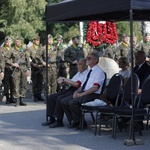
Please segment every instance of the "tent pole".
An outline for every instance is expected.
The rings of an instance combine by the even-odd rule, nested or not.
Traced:
[[[48,100],[48,22],[46,22],[46,103]],[[48,122],[48,118],[46,114],[46,119]],[[46,104],[46,106],[47,106],[47,105]],[[47,108],[46,109],[47,111]]]
[[[134,92],[133,89],[133,58],[134,60],[133,55],[133,11],[134,10],[130,9],[130,44],[131,58],[131,92],[132,98],[131,96],[132,100],[132,121],[131,119],[132,123],[131,121],[132,125],[131,127],[132,129],[132,140],[135,141],[135,137],[134,126],[134,99],[135,93],[132,92]]]

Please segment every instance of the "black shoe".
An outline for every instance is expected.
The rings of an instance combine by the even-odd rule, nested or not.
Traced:
[[[19,98],[15,98],[16,103],[15,106],[16,107],[18,107],[20,104]]]
[[[79,125],[74,129],[77,130],[82,130],[81,123],[79,123]],[[83,129],[87,128],[87,124],[85,120],[84,122],[83,127]]]
[[[10,104],[11,103],[15,103],[15,101],[13,97],[12,97],[10,98],[9,99]]]
[[[34,96],[34,102],[38,102],[39,101],[37,97]]]
[[[51,121],[50,119],[49,121],[47,121],[43,123],[42,122],[42,126],[48,126],[54,123],[55,121],[56,120]]]
[[[43,96],[39,96],[37,97],[38,101],[46,101],[41,97]]]
[[[49,126],[50,128],[63,127],[64,126],[63,122],[56,122],[58,121],[55,122]]]
[[[79,122],[76,123],[74,122],[70,124],[69,123],[68,128],[77,128],[79,126]]]

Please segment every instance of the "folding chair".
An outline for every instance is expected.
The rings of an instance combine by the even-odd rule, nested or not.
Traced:
[[[113,103],[113,107],[111,104],[111,106],[109,105],[101,107],[99,107],[96,114],[95,129],[95,134],[96,136],[97,128],[97,123],[99,119],[99,136],[101,133],[101,128],[102,116],[105,117],[105,116],[109,116],[113,117],[113,114],[116,106],[118,106],[120,101],[119,102],[119,97],[122,85],[122,76],[120,74],[116,73],[117,74],[114,74],[110,80],[110,81],[107,87],[106,97],[107,101],[109,101],[112,105]]]
[[[114,120],[113,136],[115,140],[116,136],[116,130],[118,118],[123,117],[123,118],[127,118],[130,122],[130,132],[129,136],[131,139],[131,135],[132,119],[133,119],[132,116],[132,108],[134,104],[134,121],[138,121],[137,117],[142,116],[144,115],[142,114],[146,114],[146,110],[145,109],[141,109],[139,108],[140,100],[142,100],[140,97],[140,99],[137,104],[137,101],[136,103],[137,97],[139,86],[139,80],[137,75],[135,73],[133,76],[133,93],[131,93],[131,78],[129,78],[129,80],[127,82],[124,93],[123,98],[123,102],[128,102],[129,105],[130,103],[130,107],[125,107],[123,106],[115,109],[114,118],[113,122]],[[133,97],[133,105],[132,102],[132,95]],[[142,96],[144,94],[141,94],[141,98]],[[144,88],[145,90],[145,87]]]
[[[83,132],[84,125],[85,115],[85,113],[90,113],[93,121],[95,125],[95,118],[93,114],[93,112],[97,111],[98,107],[99,106],[91,106],[81,105],[80,110],[81,108],[81,115],[80,124],[80,128]],[[106,86],[106,84],[107,76],[105,72],[104,71],[105,77],[104,81],[100,95],[102,95],[103,92]]]

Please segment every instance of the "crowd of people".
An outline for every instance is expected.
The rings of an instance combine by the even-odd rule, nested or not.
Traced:
[[[11,103],[15,103],[15,106],[26,106],[24,99],[26,95],[27,87],[27,76],[31,76],[33,97],[33,101],[45,101],[46,105],[46,115],[50,118],[45,122],[41,124],[44,126],[48,126],[51,128],[60,127],[64,126],[63,121],[64,112],[65,113],[69,122],[68,128],[79,128],[80,120],[80,105],[83,103],[92,101],[95,99],[99,99],[100,95],[105,79],[105,74],[103,70],[98,66],[99,60],[99,55],[93,51],[86,56],[83,49],[87,48],[79,46],[80,38],[79,36],[72,36],[72,44],[67,47],[63,45],[63,38],[60,34],[57,38],[57,44],[53,45],[53,37],[49,34],[47,38],[48,40],[47,44],[48,50],[48,61],[46,55],[46,46],[41,46],[40,42],[40,38],[41,37],[37,36],[32,39],[32,46],[26,46],[22,45],[22,39],[17,37],[13,43],[11,37],[6,37],[0,51],[0,71],[1,75],[2,83],[4,87],[4,94],[6,97],[6,104]],[[138,76],[140,81],[139,94],[141,94],[142,90],[142,86],[145,80],[150,74],[150,65],[149,61],[150,51],[150,34],[144,34],[144,41],[138,44],[136,42],[136,37],[134,37],[133,44],[133,50],[135,59],[134,66],[135,64],[134,71]],[[123,85],[124,89],[126,82],[130,76],[131,73],[130,68],[131,57],[130,48],[129,35],[122,35],[122,42],[116,47],[108,47],[104,54],[101,56],[105,57],[109,57],[115,60],[119,65],[119,67],[122,69],[118,72],[122,75],[124,84]],[[43,89],[45,96],[48,91],[48,98],[44,99],[42,96]],[[48,81],[46,74],[48,71]],[[86,121],[83,125],[86,126]]]

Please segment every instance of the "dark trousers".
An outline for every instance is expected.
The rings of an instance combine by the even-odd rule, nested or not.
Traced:
[[[95,100],[95,99],[99,99],[100,95],[98,94],[93,93],[93,94],[86,95],[78,98],[73,99],[73,96],[72,95],[62,99],[61,104],[62,102],[62,106],[67,117],[69,121],[73,121],[72,120],[77,123],[78,122],[80,122],[81,111],[80,108],[81,104],[84,103]]]
[[[48,100],[46,104],[46,115],[52,117],[58,117],[56,118],[61,120],[63,119],[64,111],[61,105],[61,100],[66,97],[73,94],[74,92],[74,90],[68,90],[64,92],[60,92],[53,94],[52,94],[48,96]]]

